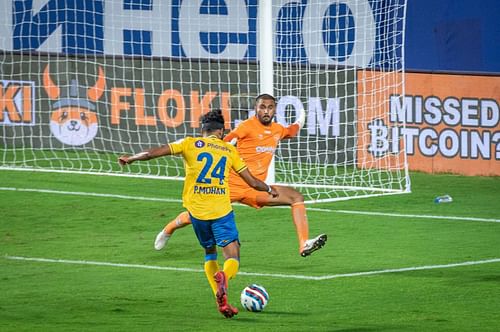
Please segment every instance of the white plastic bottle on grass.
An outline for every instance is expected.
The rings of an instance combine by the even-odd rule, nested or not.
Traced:
[[[437,203],[449,203],[453,201],[452,197],[448,195],[442,195],[444,196],[439,196],[434,199],[434,202]]]

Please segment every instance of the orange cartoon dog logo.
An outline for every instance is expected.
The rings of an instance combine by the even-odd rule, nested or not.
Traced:
[[[98,77],[94,86],[87,89],[81,88],[76,80],[72,80],[66,91],[61,92],[60,88],[54,83],[50,76],[48,64],[43,75],[43,85],[50,99],[55,101],[52,107],[54,110],[51,117],[50,126],[51,133],[61,142],[69,145],[76,146],[83,145],[93,140],[98,131],[98,118],[95,112],[96,107],[94,103],[102,96],[105,86],[105,78],[103,68],[99,67]]]

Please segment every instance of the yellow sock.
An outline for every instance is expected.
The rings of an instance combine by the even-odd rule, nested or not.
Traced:
[[[301,203],[296,203],[291,206],[293,222],[294,222],[299,242],[299,250],[301,250],[305,242],[308,238],[309,234],[309,230],[307,216],[305,207],[304,203],[300,202]]]
[[[180,214],[173,220],[168,223],[164,228],[164,232],[169,235],[173,234],[177,229],[187,226],[187,225],[191,224],[189,213],[186,211]]]
[[[216,260],[207,260],[209,261],[205,261],[204,268],[206,276],[214,294],[215,295],[217,291],[217,287],[216,283],[214,279],[214,274],[219,271],[219,266]]]
[[[223,270],[226,276],[227,280],[229,280],[235,277],[239,269],[239,262],[238,260],[233,258],[228,258],[224,263]]]

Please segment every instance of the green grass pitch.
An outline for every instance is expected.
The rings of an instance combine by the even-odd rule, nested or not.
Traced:
[[[299,257],[294,228],[288,208],[266,208],[258,210],[238,205],[234,206],[241,240],[241,274],[230,281],[229,298],[241,311],[234,319],[225,319],[218,311],[203,272],[203,254],[190,227],[178,231],[162,252],[153,250],[153,240],[159,230],[183,208],[179,202],[182,183],[173,181],[54,173],[38,173],[1,170],[0,175],[0,331],[499,331],[500,324],[500,179],[496,177],[466,177],[412,173],[412,193],[307,206],[311,237],[323,232],[328,234],[329,240],[323,249],[306,258]],[[250,283],[262,284],[270,293],[270,301],[263,313],[245,312],[239,303],[239,292]],[[433,197],[449,193],[455,200],[447,204],[434,204]],[[162,200],[131,199],[125,196],[157,198]]]

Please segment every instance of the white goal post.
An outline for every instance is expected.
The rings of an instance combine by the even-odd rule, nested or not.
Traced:
[[[150,177],[161,179],[183,179],[183,166],[180,158],[162,158],[134,165],[124,171],[117,164],[117,157],[123,153],[136,152],[190,135],[197,135],[200,115],[215,107],[223,111],[228,130],[252,114],[255,96],[267,91],[278,97],[276,121],[284,125],[293,124],[298,109],[306,110],[306,123],[296,138],[281,142],[276,152],[273,174],[275,182],[297,187],[311,203],[410,192],[410,185],[405,149],[404,122],[400,116],[404,94],[404,37],[406,0],[318,0],[312,1],[204,0],[164,1],[142,0],[87,0],[68,2],[45,0],[34,2],[8,0],[12,4],[0,13],[0,169],[45,171]]]

